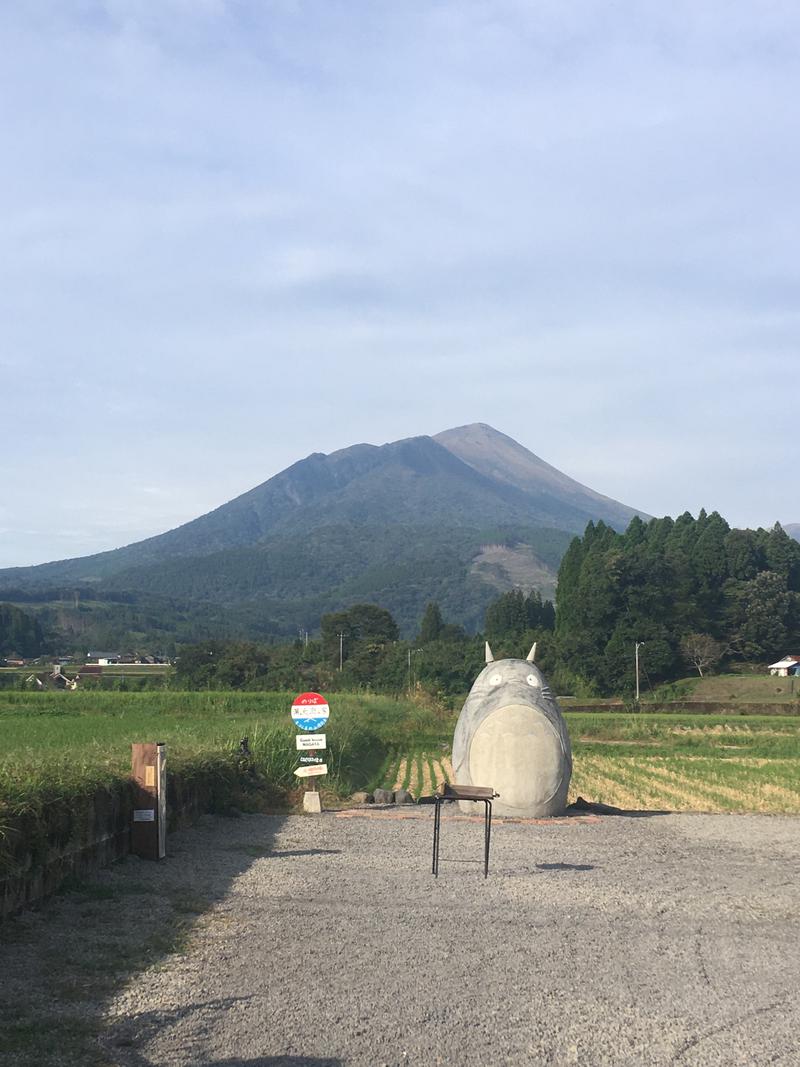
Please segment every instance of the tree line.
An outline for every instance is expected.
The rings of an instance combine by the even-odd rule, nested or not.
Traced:
[[[640,660],[646,679],[654,682],[674,679],[693,667],[701,673],[720,664],[772,662],[787,652],[800,650],[800,545],[778,525],[770,530],[733,530],[719,514],[701,511],[696,519],[690,514],[644,522],[636,516],[622,534],[601,523],[590,524],[582,537],[574,539],[561,562],[558,579],[556,641],[558,662],[564,684],[607,692],[631,692],[634,684],[634,645],[643,642]]]
[[[769,530],[733,530],[719,514],[701,511],[697,518],[689,514],[645,522],[636,516],[622,534],[602,523],[590,523],[582,537],[574,537],[560,565],[555,606],[535,592],[511,591],[500,595],[486,608],[483,631],[470,636],[460,625],[444,620],[438,603],[429,603],[412,641],[401,641],[397,625],[388,610],[372,605],[360,605],[322,616],[319,639],[272,647],[236,645],[239,661],[249,647],[250,668],[238,671],[238,684],[263,683],[328,688],[368,688],[395,693],[419,685],[449,696],[466,691],[483,665],[483,641],[489,640],[496,658],[524,656],[535,640],[538,662],[558,691],[580,695],[632,694],[635,683],[635,646],[639,646],[641,685],[645,690],[695,671],[700,674],[738,664],[763,664],[792,651],[800,653],[800,545],[778,525]],[[186,649],[178,659],[177,678],[189,683],[196,679]],[[203,666],[219,682],[229,676],[222,660],[217,667]]]
[[[800,545],[778,525],[770,530],[733,530],[719,514],[701,511],[696,519],[687,513],[675,519],[633,520],[622,534],[601,522],[589,524],[583,536],[574,538],[561,561],[555,605],[535,591],[514,590],[498,595],[486,608],[482,632],[469,634],[461,624],[446,619],[438,601],[429,602],[411,639],[401,640],[398,622],[387,609],[370,603],[322,614],[318,636],[305,634],[280,644],[213,637],[180,646],[171,684],[178,688],[320,689],[324,691],[356,689],[398,693],[420,687],[447,697],[466,692],[484,663],[484,640],[489,640],[496,658],[523,657],[536,641],[538,663],[558,692],[580,695],[632,694],[634,687],[634,648],[638,645],[643,690],[695,671],[700,674],[740,664],[763,664],[788,653],[800,653]],[[42,632],[34,620],[10,604],[0,606],[0,649],[29,655],[42,647]]]
[[[326,692],[357,689],[399,693],[420,687],[444,697],[464,693],[484,664],[484,639],[496,642],[498,656],[524,656],[537,635],[552,633],[555,615],[553,605],[534,591],[526,595],[516,590],[498,596],[487,612],[485,633],[469,635],[461,625],[446,621],[437,602],[428,603],[413,640],[401,640],[397,624],[389,611],[373,604],[361,604],[322,616],[319,637],[303,635],[289,644],[265,645],[252,642],[205,642],[181,648],[175,664],[174,685],[179,688],[321,689]]]

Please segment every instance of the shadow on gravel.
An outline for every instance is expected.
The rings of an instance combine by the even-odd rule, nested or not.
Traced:
[[[299,850],[287,850],[270,852],[266,854],[278,857],[298,857],[324,855],[339,855],[343,851],[339,849],[301,849]]]
[[[541,863],[535,865],[539,870],[563,871],[585,871],[595,869],[593,864],[574,864],[558,862],[556,863]]]
[[[284,1056],[276,1057],[257,1057],[253,1059],[231,1059],[208,1061],[198,1065],[198,1067],[344,1067],[344,1061],[337,1058],[328,1058]]]
[[[668,809],[623,809],[597,802],[588,801],[579,795],[574,803],[566,808],[566,815],[591,813],[595,814],[621,816],[632,818],[643,818],[674,814]]]
[[[317,850],[276,852],[272,847],[286,816],[246,815],[236,819],[208,815],[190,829],[168,836],[166,859],[156,863],[130,857],[86,881],[73,883],[40,907],[0,923],[0,1047],[13,1067],[44,1067],[71,1062],[86,1067],[101,1067],[117,1061],[102,1048],[101,1035],[106,1027],[105,1006],[142,971],[185,946],[195,924],[217,902],[225,898],[233,882],[254,863],[278,856],[311,855]],[[276,1063],[280,1060],[230,1061],[226,1063]],[[134,1063],[135,1045],[124,1050]],[[284,1061],[320,1064],[324,1061]]]

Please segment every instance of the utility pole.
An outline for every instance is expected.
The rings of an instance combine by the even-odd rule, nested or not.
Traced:
[[[640,696],[639,665],[639,648],[645,643],[636,641],[635,644],[635,671],[636,679],[635,700],[638,705]]]
[[[338,635],[339,639],[339,672],[341,672],[343,667],[343,643],[344,635],[341,631]]]
[[[411,690],[412,686],[412,654],[422,653],[423,649],[411,649],[409,646],[408,653],[408,689]]]

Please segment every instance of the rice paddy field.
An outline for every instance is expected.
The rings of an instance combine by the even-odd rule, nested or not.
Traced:
[[[36,693],[0,692],[0,839],[5,815],[128,776],[132,741],[166,741],[169,765],[184,772],[207,761],[234,758],[241,738],[247,735],[256,767],[266,780],[289,796],[298,783],[293,774],[297,756],[289,713],[292,695],[283,693],[89,693]],[[628,809],[800,813],[800,716],[584,713],[566,713],[575,759],[571,795]],[[323,783],[333,802],[358,789],[407,788],[417,797],[452,779],[450,748],[456,713],[375,695],[339,694],[331,698],[327,756],[330,773]]]
[[[800,814],[800,719],[796,717],[757,717],[657,714],[565,714],[573,746],[574,765],[569,802],[578,797],[626,809],[722,812],[739,811]],[[433,792],[442,782],[453,780],[448,746],[444,740],[438,746],[420,745],[392,749],[378,784],[386,789],[406,788],[416,795]]]

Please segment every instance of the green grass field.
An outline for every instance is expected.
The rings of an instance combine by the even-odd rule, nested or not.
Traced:
[[[800,700],[800,678],[763,675],[743,675],[723,674],[685,680],[691,687],[690,698],[703,701],[792,703]]]
[[[8,691],[0,693],[0,873],[18,866],[21,837],[41,837],[40,850],[60,812],[86,812],[88,800],[100,790],[117,793],[129,775],[132,742],[163,741],[167,746],[168,773],[189,784],[193,779],[212,783],[222,808],[287,804],[303,788],[293,772],[297,765],[296,732],[290,718],[292,695],[284,693],[198,693],[30,692]],[[319,785],[332,803],[376,777],[387,760],[392,745],[407,745],[411,738],[427,737],[439,726],[433,713],[388,698],[338,695],[333,699],[331,718],[326,730],[329,773]],[[247,778],[248,795],[243,795],[237,757],[240,739],[248,737],[257,787]],[[90,835],[77,813],[75,834]]]
[[[131,742],[165,741],[170,766],[183,768],[202,758],[236,753],[241,738],[247,736],[258,768],[273,784],[287,788],[297,783],[292,773],[296,765],[295,730],[290,719],[291,695],[278,693],[115,693],[111,692],[33,693],[0,692],[0,804],[20,801],[32,791],[59,784],[102,782],[129,773]],[[387,698],[340,695],[334,699],[327,733],[331,788],[340,791],[356,788],[364,776],[374,776],[386,755],[388,742],[406,738],[410,731],[430,732],[430,716],[411,705]]]
[[[297,788],[294,731],[289,715],[291,695],[283,693],[115,693],[111,692],[37,693],[0,692],[0,838],[6,817],[123,779],[129,772],[131,742],[166,741],[169,767],[187,774],[208,761],[232,759],[243,736],[248,736],[257,769],[273,788],[288,795]],[[581,713],[566,713],[575,754],[571,795],[631,808],[800,812],[800,717]],[[453,775],[448,755],[456,714],[386,697],[342,694],[332,697],[327,756],[331,774],[322,784],[332,799],[366,787],[409,788],[416,795],[430,792]]]

